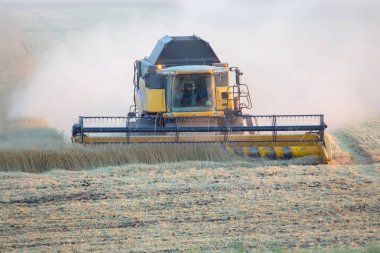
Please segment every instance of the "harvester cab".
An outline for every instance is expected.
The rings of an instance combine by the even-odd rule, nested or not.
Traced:
[[[243,110],[253,108],[248,87],[240,82],[241,72],[238,67],[230,67],[227,63],[221,62],[208,43],[197,36],[165,36],[159,40],[149,57],[135,61],[133,82],[134,86],[134,102],[127,116],[110,117],[106,116],[89,117],[79,116],[79,122],[72,127],[72,142],[89,144],[104,143],[220,143],[240,154],[252,157],[281,158],[288,158],[304,156],[314,156],[320,158],[320,161],[327,162],[331,159],[331,152],[329,140],[324,133],[326,126],[323,115],[318,114],[308,115],[255,115],[245,114]]]
[[[240,75],[242,74],[238,68],[229,68],[228,64],[220,62],[213,50],[207,42],[196,36],[190,36],[172,37],[166,36],[159,40],[156,46],[150,56],[135,62],[134,84],[135,86],[134,98],[135,104],[133,111],[130,115],[136,115],[143,116],[160,114],[166,118],[181,117],[208,116],[241,115],[243,108],[251,109],[251,103],[248,88],[246,85],[240,83]],[[234,85],[230,85],[229,76],[230,71],[235,72],[236,82]]]

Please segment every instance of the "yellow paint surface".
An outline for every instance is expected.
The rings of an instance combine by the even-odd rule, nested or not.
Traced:
[[[146,96],[146,110],[151,113],[152,112],[166,112],[165,90],[166,89],[150,89],[146,88],[145,90]]]

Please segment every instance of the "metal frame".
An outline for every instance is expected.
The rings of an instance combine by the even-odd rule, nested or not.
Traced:
[[[179,137],[180,133],[207,133],[218,132],[224,135],[224,143],[229,142],[228,137],[229,133],[244,132],[254,133],[261,132],[271,132],[272,140],[274,142],[291,142],[295,140],[278,140],[278,132],[296,131],[313,133],[319,136],[318,142],[324,143],[324,130],[328,127],[324,122],[324,116],[320,114],[307,114],[303,115],[227,115],[220,117],[209,117],[169,118],[163,118],[168,121],[175,126],[164,127],[166,126],[138,127],[131,125],[131,121],[135,122],[139,120],[139,117],[115,117],[103,116],[91,117],[79,116],[78,135],[73,137],[79,137],[81,143],[83,143],[83,139],[86,134],[95,133],[125,133],[127,138],[125,142],[129,144],[132,133],[175,133],[175,142],[179,142]],[[212,119],[224,123],[219,126],[204,126],[200,127],[179,126],[179,121],[185,119]],[[118,119],[125,120],[125,127],[88,127],[84,126],[84,121],[109,120],[116,120]],[[240,118],[257,122],[257,120],[270,120],[272,124],[261,126],[258,125],[236,126],[228,124],[238,118]],[[283,119],[296,120],[305,119],[312,118],[320,123],[315,125],[278,125],[279,120]],[[296,140],[296,142],[315,142],[315,140]],[[152,120],[156,121],[158,117],[151,117]]]

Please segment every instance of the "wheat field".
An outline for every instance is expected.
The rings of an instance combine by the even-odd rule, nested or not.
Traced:
[[[207,144],[190,151],[187,146],[182,154],[177,146],[169,156],[166,148],[153,147],[154,152],[149,154],[147,147],[119,147],[120,153],[109,147],[94,148],[90,147],[67,148],[68,144],[49,152],[41,148],[36,151],[19,150],[14,147],[3,148],[0,157],[8,159],[12,154],[16,162],[22,165],[30,154],[42,159],[41,165],[34,164],[32,168],[42,168],[28,173],[13,171],[9,168],[0,173],[1,198],[0,251],[158,251],[166,252],[189,251],[258,251],[315,249],[347,248],[365,253],[365,246],[377,252],[376,246],[379,241],[379,173],[380,165],[376,159],[380,142],[364,142],[368,133],[379,136],[379,120],[350,127],[334,135],[333,150],[336,158],[328,165],[299,165],[305,161],[287,161],[249,160],[239,157],[234,158],[219,147]],[[116,161],[116,166],[95,166],[95,164],[112,163],[116,156],[125,160]],[[57,162],[49,167],[48,159]],[[351,129],[360,129],[354,136]],[[47,154],[57,157],[62,156],[57,161]],[[69,166],[59,168],[58,164]]]

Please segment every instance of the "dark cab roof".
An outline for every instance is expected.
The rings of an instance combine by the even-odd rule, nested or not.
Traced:
[[[193,35],[194,36],[165,36],[158,41],[155,47],[150,56],[146,58],[147,61],[154,65],[160,64],[169,66],[184,65],[210,65],[214,63],[220,63],[220,61],[209,44],[209,43],[205,41],[197,36]]]

